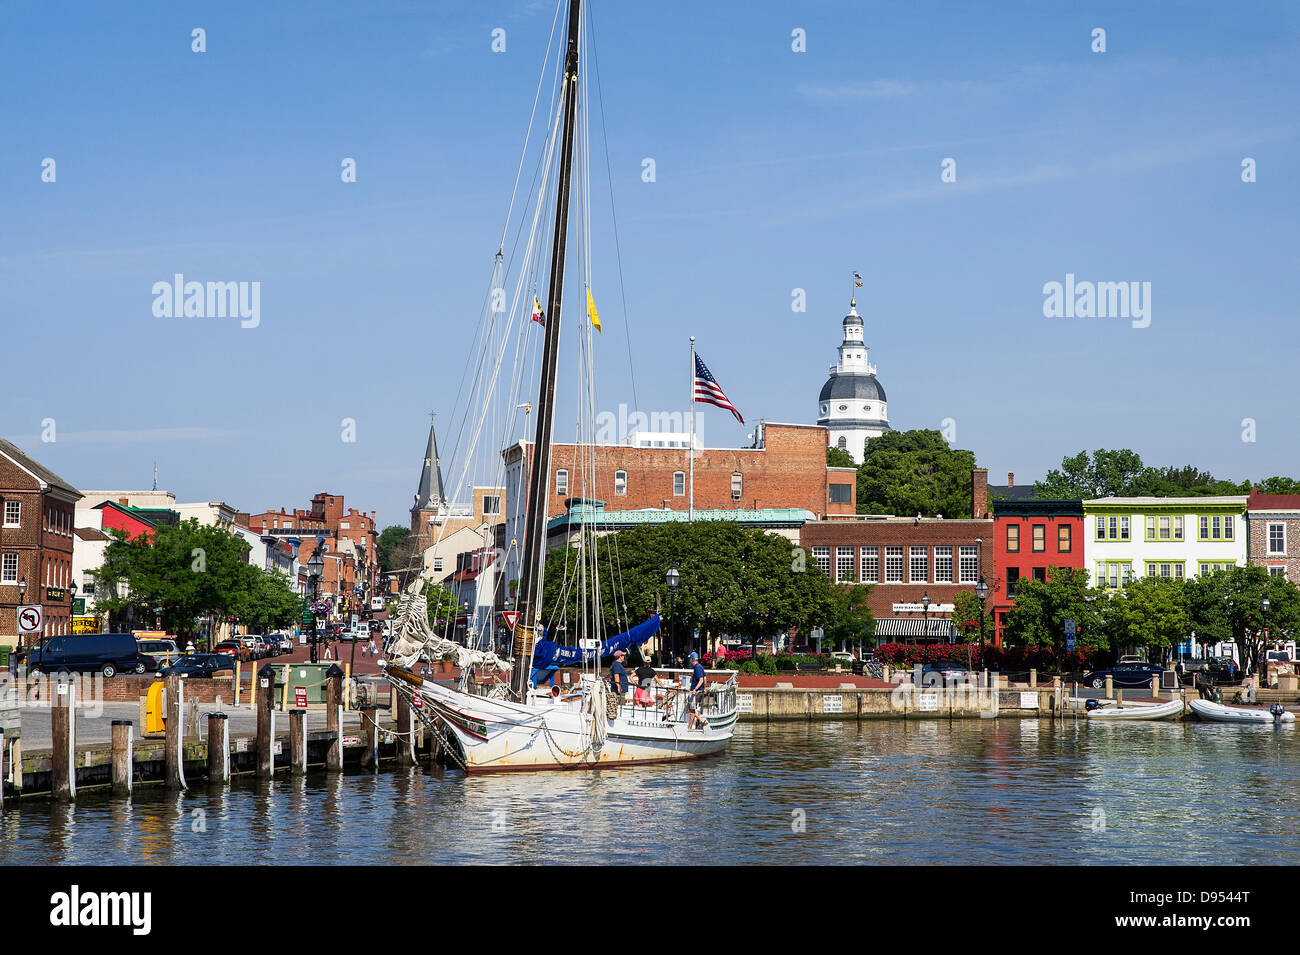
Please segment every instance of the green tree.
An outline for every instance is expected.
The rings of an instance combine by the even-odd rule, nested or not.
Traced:
[[[1229,641],[1237,643],[1244,669],[1257,671],[1263,658],[1265,627],[1273,641],[1280,642],[1297,639],[1300,629],[1300,590],[1286,578],[1269,576],[1263,567],[1248,565],[1200,576],[1186,583],[1191,630],[1195,631],[1197,642],[1202,644]],[[1264,613],[1261,601],[1266,595],[1269,601],[1269,611]]]
[[[242,570],[237,571],[238,586],[230,606],[231,614],[250,627],[251,632],[267,632],[292,625],[300,616],[302,609],[302,597],[293,590],[286,576],[280,573],[244,564]]]
[[[425,585],[424,592],[431,629],[436,633],[445,628],[460,612],[455,596],[450,589],[440,583],[429,581]]]
[[[1133,494],[1134,483],[1146,472],[1139,454],[1129,449],[1113,450],[1098,449],[1090,456],[1085,450],[1074,456],[1062,458],[1062,468],[1049,470],[1044,480],[1035,483],[1035,495],[1040,498],[1057,499],[1092,498]]]
[[[951,616],[951,620],[961,638],[967,642],[980,642],[982,632],[986,639],[992,637],[994,630],[991,611],[987,609],[981,611],[979,600],[973,591],[963,590],[958,592],[954,598],[954,610]],[[981,622],[985,628],[981,631]]]
[[[824,627],[824,639],[831,649],[841,650],[872,641],[875,633],[875,619],[868,606],[868,599],[872,589],[871,585],[851,585],[832,585],[830,615]]]
[[[389,574],[405,569],[406,563],[404,547],[411,535],[408,528],[396,525],[392,525],[383,529],[376,539],[376,548],[379,566],[382,573]],[[397,560],[398,556],[402,558],[399,566]]]
[[[944,514],[949,517],[972,517],[972,472],[976,464],[973,452],[951,449],[939,431],[932,430],[888,431],[866,443],[863,463],[858,467],[857,513],[882,513],[903,516]]]
[[[835,447],[827,447],[826,464],[830,467],[857,467],[850,453],[846,450]]]
[[[1142,577],[1133,580],[1109,601],[1106,625],[1115,650],[1144,648],[1149,652],[1148,660],[1163,659],[1174,646],[1191,632],[1192,620],[1187,608],[1183,581],[1170,578]]]
[[[1077,646],[1099,648],[1108,646],[1104,630],[1106,598],[1088,587],[1088,571],[1075,568],[1049,567],[1044,581],[1022,578],[1017,582],[1014,596],[1017,605],[1008,613],[1003,633],[1008,643],[1027,647],[1043,647],[1063,650],[1065,643],[1065,620],[1075,619]]]

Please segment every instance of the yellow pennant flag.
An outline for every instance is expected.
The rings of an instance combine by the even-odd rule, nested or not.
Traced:
[[[602,331],[601,323],[595,303],[589,287],[587,290],[587,312],[593,327],[598,331]]]

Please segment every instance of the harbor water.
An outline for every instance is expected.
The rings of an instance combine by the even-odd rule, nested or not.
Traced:
[[[199,782],[183,795],[143,786],[129,800],[84,792],[74,805],[35,799],[8,804],[0,818],[0,862],[7,864],[529,864],[533,863],[950,864],[1300,864],[1300,733],[1296,728],[1248,727],[1182,722],[1090,725],[1084,720],[943,721],[741,724],[726,756],[693,763],[639,769],[474,776],[442,768],[388,769],[375,775],[280,777],[271,782],[239,781],[227,788]]]

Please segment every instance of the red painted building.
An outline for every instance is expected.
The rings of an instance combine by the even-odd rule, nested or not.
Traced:
[[[993,617],[996,644],[1000,646],[1007,615],[1015,605],[1015,588],[1020,579],[1046,579],[1049,567],[1084,568],[1084,514],[1082,500],[1002,500],[992,501],[994,521],[994,556],[995,576],[989,583],[989,599]]]
[[[137,513],[131,508],[113,502],[105,501],[94,508],[102,511],[102,527],[105,532],[112,530],[124,532],[130,541],[142,535],[152,544],[156,527],[155,523]]]

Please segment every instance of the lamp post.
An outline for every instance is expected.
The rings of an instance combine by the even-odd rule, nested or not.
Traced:
[[[921,601],[923,608],[923,630],[925,639],[929,640],[928,617],[928,609],[931,603],[931,599],[927,590],[923,595]]]
[[[19,596],[19,605],[20,607],[25,604],[25,595],[27,588],[27,584],[25,576],[23,576],[18,584]],[[25,646],[30,646],[25,636],[23,642]]]
[[[1259,686],[1263,686],[1266,679],[1266,669],[1268,638],[1267,616],[1270,608],[1270,601],[1266,595],[1261,597],[1260,606],[1263,616],[1263,630],[1260,648],[1258,665],[1259,673]]]
[[[975,592],[980,605],[980,640],[981,664],[983,664],[983,654],[985,638],[985,603],[988,593],[988,586],[984,578],[981,575],[975,589]]]
[[[672,564],[664,576],[669,592],[670,604],[669,608],[670,622],[670,647],[669,651],[670,661],[675,664],[676,656],[674,599],[675,592],[680,582],[680,574],[675,564]]]
[[[318,547],[309,560],[307,565],[311,591],[313,608],[313,628],[308,638],[310,647],[310,662],[318,663],[318,642],[315,615],[315,606],[319,599],[319,592],[324,562]]]

